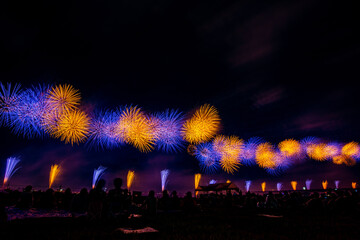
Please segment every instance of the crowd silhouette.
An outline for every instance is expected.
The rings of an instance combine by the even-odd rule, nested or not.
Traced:
[[[187,192],[184,197],[179,197],[176,191],[172,191],[170,195],[167,190],[164,190],[161,197],[157,197],[152,189],[147,196],[142,196],[141,192],[133,192],[132,194],[126,189],[122,189],[122,178],[116,178],[113,182],[114,188],[106,192],[104,190],[105,180],[100,179],[95,187],[89,191],[84,187],[79,193],[73,193],[69,187],[64,191],[54,191],[52,188],[45,191],[34,191],[31,186],[25,187],[22,192],[16,190],[6,189],[0,193],[0,221],[3,222],[7,220],[7,214],[6,209],[9,207],[14,207],[25,210],[33,208],[47,210],[63,210],[69,212],[75,217],[81,217],[90,221],[94,221],[109,220],[113,219],[121,221],[125,221],[135,215],[152,218],[159,214],[169,214],[174,213],[195,214],[208,211],[231,211],[232,208],[243,209],[243,211],[253,211],[273,213],[291,213],[324,214],[328,213],[341,214],[358,214],[360,211],[360,197],[356,189],[340,189],[334,190],[330,189],[322,192],[312,191],[288,191],[260,193],[256,193],[248,192],[243,195],[241,191],[235,192],[200,194],[195,198],[191,192]]]

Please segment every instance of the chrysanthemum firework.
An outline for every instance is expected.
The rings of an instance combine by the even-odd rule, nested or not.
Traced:
[[[220,117],[216,108],[210,105],[205,104],[195,111],[191,118],[187,119],[183,125],[182,129],[182,133],[184,140],[188,142],[193,144],[197,144],[202,143],[208,141],[219,131],[220,125]]]

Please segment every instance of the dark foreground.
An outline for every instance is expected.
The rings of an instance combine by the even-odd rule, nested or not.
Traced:
[[[343,215],[329,214],[312,214],[301,212],[282,213],[278,212],[250,211],[242,209],[233,209],[229,211],[223,209],[192,214],[178,213],[161,213],[151,219],[135,218],[120,222],[112,221],[90,222],[86,219],[78,218],[31,218],[6,222],[1,225],[0,239],[78,239],[172,239],[289,239],[359,239],[360,229],[360,217],[356,214]],[[148,226],[160,231],[156,233],[125,234],[117,228],[141,228]]]

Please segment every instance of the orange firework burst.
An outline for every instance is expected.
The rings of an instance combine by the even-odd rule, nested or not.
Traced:
[[[182,132],[184,140],[194,144],[197,144],[205,142],[209,140],[219,131],[220,125],[220,117],[216,108],[210,105],[206,104],[202,106],[198,110],[197,109],[191,118],[185,121],[183,125]]]
[[[261,143],[256,149],[256,154],[255,152],[256,160],[257,164],[261,167],[266,168],[275,168],[276,166],[276,162],[275,160],[276,156],[276,152],[274,151],[274,147],[269,143]]]
[[[349,157],[358,157],[360,152],[360,148],[358,143],[354,142],[349,142],[343,146],[341,150],[342,154],[343,154]]]
[[[59,138],[66,143],[70,143],[72,144],[81,142],[85,140],[88,134],[90,121],[86,113],[79,110],[73,110],[69,111],[65,111],[58,120],[57,127],[53,134],[57,138]]]
[[[243,149],[243,145],[244,145],[242,140],[235,136],[225,137],[227,136],[219,135],[214,139],[213,143],[213,147],[214,149],[221,157],[219,161],[221,166],[225,172],[233,174],[235,170],[236,171],[237,171],[240,165],[240,155]]]
[[[307,147],[306,151],[309,157],[315,160],[320,161],[324,161],[330,156],[328,151],[327,146],[325,143],[321,143],[317,144],[311,144]]]
[[[125,108],[122,112],[119,120],[116,126],[116,131],[117,137],[121,140],[131,144],[138,149],[143,152],[149,152],[153,149],[156,138],[155,123],[144,114],[140,108],[134,107]]]
[[[60,172],[60,166],[56,164],[52,165],[51,168],[49,178],[49,188],[51,188],[53,183],[55,179],[58,175]]]
[[[47,102],[50,106],[52,111],[58,112],[62,112],[71,110],[75,110],[80,103],[81,98],[80,93],[78,90],[73,88],[74,87],[68,84],[64,84],[66,85],[58,85],[54,87],[50,90],[49,91],[47,95]]]
[[[297,141],[293,139],[288,139],[283,141],[278,144],[278,147],[282,154],[283,154],[288,157],[292,157],[300,154],[301,152],[301,144]]]

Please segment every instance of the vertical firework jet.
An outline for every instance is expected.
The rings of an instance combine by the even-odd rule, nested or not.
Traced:
[[[51,166],[51,168],[49,176],[49,188],[51,188],[54,181],[60,172],[60,166],[56,164],[55,164]]]
[[[92,188],[95,188],[98,181],[104,173],[104,171],[108,168],[101,166],[100,166],[96,169],[94,169],[92,183]]]
[[[163,192],[166,188],[166,186],[168,182],[168,177],[170,173],[170,170],[166,169],[165,169],[160,172],[161,174],[161,182],[162,190]]]
[[[5,187],[5,184],[8,183],[13,174],[20,168],[16,168],[17,165],[20,161],[20,159],[15,157],[11,157],[7,159],[6,170],[5,169],[5,174],[3,182],[3,187]]]

